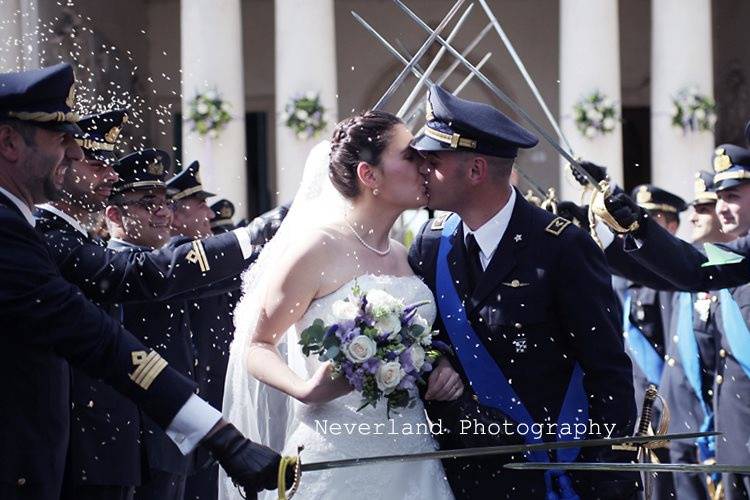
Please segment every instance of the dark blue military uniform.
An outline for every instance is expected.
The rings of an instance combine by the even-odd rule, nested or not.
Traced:
[[[33,229],[31,216],[21,201],[13,198],[7,192],[0,192],[0,240],[3,250],[0,254],[0,322],[4,323],[3,348],[5,359],[0,368],[0,375],[4,381],[4,402],[0,409],[0,497],[4,499],[25,498],[40,500],[54,500],[60,498],[70,429],[70,372],[68,362],[93,376],[100,377],[133,399],[163,427],[167,426],[193,392],[195,384],[158,360],[158,355],[151,351],[84,297],[80,290],[63,278],[42,237]],[[78,132],[75,115],[71,112],[74,96],[72,66],[61,64],[52,67],[16,74],[0,76],[0,111],[2,117],[23,120],[44,127],[71,132]],[[145,360],[156,361],[151,370],[142,370]]]
[[[37,210],[37,229],[43,234],[53,256],[66,279],[79,285],[89,297],[106,309],[116,302],[161,300],[183,292],[195,297],[210,290],[205,286],[239,273],[252,259],[243,259],[237,238],[230,234],[218,238],[197,242],[176,239],[160,250],[122,253],[107,249],[103,242],[92,237],[53,206]],[[142,482],[142,452],[140,438],[140,417],[137,407],[106,384],[76,369],[72,370],[71,406],[72,423],[66,493],[69,498],[83,498],[91,494],[98,498],[120,498],[127,493],[112,493],[115,486],[128,490]],[[83,131],[77,138],[86,156],[109,162],[115,159],[112,150],[120,128],[126,121],[124,111],[113,111],[89,117],[79,122]],[[204,270],[194,256],[197,244],[210,265]],[[222,407],[211,401],[213,407]]]
[[[745,236],[726,244],[715,245],[736,255],[718,256],[718,264],[714,264],[697,249],[670,236],[647,218],[637,233],[626,237],[625,248],[635,259],[668,279],[681,289],[688,291],[715,290],[727,287],[738,287],[726,292],[726,300],[720,300],[717,308],[720,312],[715,315],[718,330],[721,336],[714,393],[716,429],[726,434],[716,442],[716,458],[719,463],[744,464],[750,463],[750,405],[746,403],[750,397],[750,375],[742,368],[750,366],[750,355],[745,351],[746,342],[731,343],[732,334],[745,338],[749,318],[750,292],[750,268],[747,264],[747,258],[750,254],[750,237]],[[732,145],[721,145],[714,153],[715,187],[717,191],[733,187],[750,179],[750,150]],[[727,474],[721,479],[728,499],[746,498],[750,491],[750,476]],[[735,302],[740,320],[728,327],[722,306]]]
[[[461,223],[448,237],[451,247],[444,264],[438,261],[443,228],[451,219],[436,219],[425,224],[417,235],[409,253],[410,264],[433,290],[440,286],[436,277],[439,266],[446,265],[470,323],[482,344],[525,406],[534,423],[557,422],[577,364],[582,368],[588,415],[593,422],[615,424],[615,435],[630,435],[636,422],[631,363],[624,351],[619,324],[620,307],[612,289],[604,257],[589,236],[566,220],[529,204],[518,191],[506,231],[485,271],[480,273],[473,288],[469,285],[472,268]],[[438,87],[430,88],[427,129],[412,143],[416,149],[430,151],[473,151],[491,156],[514,157],[518,147],[528,147],[535,143],[504,115],[488,106],[454,98]],[[502,469],[501,462],[524,460],[521,456],[502,458],[445,460],[444,465],[456,498],[546,498],[545,474],[529,471],[518,473]],[[637,475],[614,473],[600,474],[570,474],[576,492],[583,498],[632,498],[638,486]],[[615,460],[612,450],[582,449],[578,459],[586,461]],[[444,449],[470,445],[454,431],[437,437]],[[436,324],[441,340],[451,342],[443,320],[453,313],[440,310]],[[451,403],[427,402],[431,418],[440,419]],[[467,375],[467,364],[456,363],[469,389],[475,384]],[[441,310],[440,290],[436,299]]]

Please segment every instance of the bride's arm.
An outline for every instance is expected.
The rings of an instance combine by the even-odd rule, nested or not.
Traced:
[[[287,365],[278,352],[277,345],[287,330],[302,317],[317,293],[321,284],[321,271],[330,257],[331,241],[322,241],[329,238],[322,235],[310,240],[307,245],[291,252],[272,272],[260,312],[256,329],[251,335],[247,358],[248,369],[252,375],[260,381],[306,403],[319,403],[329,401],[351,391],[351,387],[341,378],[333,381],[330,376],[330,365],[325,365],[308,380],[302,379]]]

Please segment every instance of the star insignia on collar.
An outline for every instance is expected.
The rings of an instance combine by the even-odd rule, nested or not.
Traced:
[[[522,240],[522,236],[521,234],[517,234],[514,236],[514,240],[516,243],[521,241]]]

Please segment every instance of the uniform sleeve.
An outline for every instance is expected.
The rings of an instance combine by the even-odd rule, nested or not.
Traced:
[[[248,254],[246,259],[237,236],[231,232],[200,240],[176,239],[161,249],[152,251],[120,252],[100,246],[93,242],[80,238],[65,242],[60,240],[59,233],[52,232],[44,236],[64,278],[82,289],[86,296],[100,303],[123,303],[147,300],[163,300],[184,292],[209,285],[215,282],[238,275],[258,256],[256,252]]]
[[[3,276],[0,286],[0,320],[5,326],[0,334],[5,337],[5,345],[19,342],[40,349],[54,350],[72,364],[94,377],[103,379],[135,402],[160,425],[166,428],[193,392],[196,385],[168,366],[158,354],[145,346],[86,298],[79,289],[62,278],[50,257],[43,240],[24,222],[14,217],[4,217],[0,224],[0,240],[4,249],[0,254],[0,272]]]
[[[652,220],[647,219],[636,240],[632,235],[626,236],[625,251],[637,261],[673,284],[674,289],[695,292],[734,287],[750,282],[750,263],[747,258],[750,253],[750,235],[721,246],[746,258],[736,264],[701,266],[707,261],[707,257],[691,244],[673,236]]]
[[[633,257],[630,252],[626,252],[623,247],[623,242],[621,238],[616,237],[612,244],[608,245],[604,252],[610,269],[612,273],[639,284],[658,290],[673,291],[677,289],[675,285],[647,267],[638,260]]]
[[[615,425],[613,435],[629,435],[633,430],[636,417],[631,362],[624,349],[620,323],[621,309],[612,287],[610,275],[602,252],[586,234],[580,231],[572,231],[571,240],[562,243],[559,281],[556,285],[556,292],[562,325],[562,331],[568,334],[572,353],[584,372],[584,388],[589,397],[589,418],[600,424]]]

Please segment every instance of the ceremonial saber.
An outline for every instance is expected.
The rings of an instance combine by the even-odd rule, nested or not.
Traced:
[[[462,449],[442,450],[404,455],[387,455],[307,463],[300,463],[300,472],[307,472],[368,465],[375,463],[399,462],[401,463],[428,460],[487,456],[520,453],[541,450],[552,450],[616,445],[621,444],[641,444],[654,441],[694,439],[705,436],[720,435],[720,432],[696,432],[694,433],[680,433],[657,436],[630,436],[615,438],[561,441],[556,442],[467,448]]]
[[[425,81],[435,68],[442,58],[446,51],[445,47],[441,47],[416,84],[396,114],[400,118],[402,118],[418,96]],[[446,39],[449,44],[458,33],[461,27],[468,17],[473,9],[475,3],[471,3],[463,13]]]
[[[399,52],[366,21],[358,14],[354,11],[350,11],[353,17],[369,32],[386,47],[386,49],[405,65],[409,65],[409,60]],[[423,73],[418,64],[415,64],[411,69],[412,74],[418,78],[421,78]],[[427,82],[430,84],[434,83],[428,79]],[[410,57],[408,53],[406,55]]]
[[[547,199],[548,193],[544,191],[541,187],[519,168],[515,166],[513,168],[527,183],[534,190],[541,196]]]
[[[492,24],[488,23],[482,30],[466,47],[462,53],[463,57],[468,57],[469,53],[473,50],[492,28]],[[435,82],[436,85],[442,85],[461,63],[456,58],[440,77]],[[405,116],[409,117],[408,121],[411,122],[415,115],[420,115],[424,105],[425,101],[418,101]],[[476,66],[479,70],[479,65]]]
[[[452,93],[452,95],[457,96],[463,89],[474,77],[474,73],[469,73],[465,78],[456,88]],[[489,59],[492,55],[492,52],[487,52],[477,64],[476,67],[479,71]]]
[[[654,463],[569,463],[551,463],[525,462],[504,464],[505,468],[517,470],[562,470],[585,471],[619,471],[679,473],[704,473],[708,474],[719,473],[750,474],[750,465],[694,464]]]
[[[511,99],[495,85],[483,74],[455,49],[445,42],[443,38],[438,35],[434,39],[442,45],[468,69],[481,81],[487,86],[489,90],[499,98],[507,105],[516,112],[525,118],[535,131],[541,135],[562,157],[566,159],[579,174],[588,180],[595,189],[602,193],[607,193],[606,189],[598,183],[594,177],[581,167],[578,161],[544,130],[521,106],[517,104]],[[433,30],[420,18],[413,12],[400,0],[394,0],[394,2],[428,33],[435,34]]]
[[[420,48],[411,61],[403,69],[378,101],[373,108],[375,110],[381,109],[385,106],[401,84],[408,75],[413,67],[426,52],[434,41],[439,38],[439,34],[446,26],[459,9],[465,0],[457,0],[446,16],[442,20],[434,31],[428,27],[430,35]]]
[[[531,90],[550,123],[560,139],[565,142],[571,155],[573,154],[573,149],[570,143],[552,114],[521,59],[514,48],[510,40],[502,28],[497,19],[485,0],[479,0],[481,5],[498,35],[504,44],[515,63]]]

